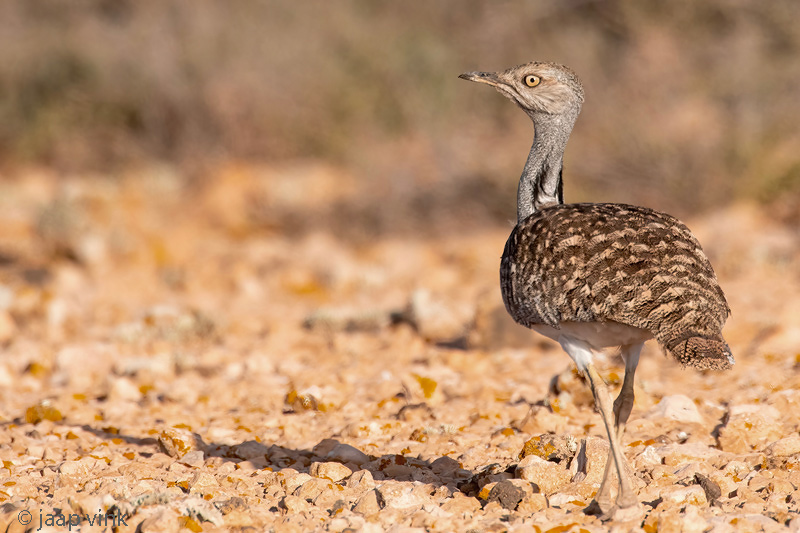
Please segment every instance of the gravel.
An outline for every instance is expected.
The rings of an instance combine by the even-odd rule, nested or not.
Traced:
[[[270,194],[267,181],[223,169],[214,188],[184,189],[164,174],[107,181],[72,176],[58,180],[35,174],[4,183],[0,221],[0,416],[5,427],[0,437],[0,530],[19,528],[18,517],[26,509],[35,520],[56,513],[122,513],[127,519],[116,531],[326,530],[401,531],[605,531],[610,526],[583,512],[598,487],[607,455],[604,431],[583,382],[557,346],[508,322],[496,285],[498,259],[508,228],[436,240],[390,237],[370,245],[346,243],[324,230],[300,236],[258,225],[247,215],[253,196]],[[653,345],[646,347],[637,375],[636,402],[623,442],[646,514],[633,529],[648,531],[777,531],[800,527],[800,398],[800,254],[791,233],[754,208],[736,207],[689,222],[712,257],[734,313],[725,331],[738,362],[728,373],[696,372],[664,358]],[[56,254],[36,234],[38,212],[54,201],[72,201],[87,230],[68,235]],[[605,380],[617,387],[623,368],[613,352],[600,366]],[[749,245],[766,232],[778,236],[755,250]],[[91,241],[92,255],[78,254]]]

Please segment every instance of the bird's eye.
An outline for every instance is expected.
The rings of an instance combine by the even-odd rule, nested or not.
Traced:
[[[538,76],[532,75],[527,75],[524,79],[525,82],[528,87],[533,87],[537,86],[540,82],[541,80]]]

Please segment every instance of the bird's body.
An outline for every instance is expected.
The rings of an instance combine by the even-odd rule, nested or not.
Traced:
[[[608,517],[623,517],[640,511],[619,442],[633,404],[633,379],[643,342],[655,337],[663,350],[684,364],[700,368],[723,369],[733,365],[732,353],[720,333],[730,311],[709,261],[696,238],[686,226],[672,216],[643,207],[606,203],[563,204],[562,156],[585,95],[579,79],[569,68],[551,63],[529,63],[498,73],[475,72],[460,75],[465,79],[492,85],[526,112],[535,124],[534,141],[518,187],[517,223],[506,244],[500,267],[501,289],[506,308],[515,321],[559,342],[590,382],[597,406],[608,431],[610,451],[605,474],[593,504]],[[607,389],[594,364],[595,350],[620,345],[627,368],[621,391],[613,406]],[[611,507],[610,476],[612,464],[618,476],[619,490],[615,505]]]
[[[702,368],[724,368],[731,365],[730,352],[719,333],[730,311],[708,259],[687,227],[671,216],[645,208],[620,204],[586,204],[557,204],[540,210],[518,224],[507,241],[501,264],[501,288],[506,308],[515,320],[552,338],[568,330],[595,348],[624,345],[656,338],[664,350],[682,363]],[[717,349],[687,350],[682,343],[689,339],[699,339],[691,345],[701,344]],[[579,331],[575,329],[578,324],[584,327]]]

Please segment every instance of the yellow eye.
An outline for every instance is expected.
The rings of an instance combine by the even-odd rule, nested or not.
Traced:
[[[537,86],[540,82],[541,80],[538,76],[532,75],[527,75],[524,79],[525,82],[528,87],[533,87]]]

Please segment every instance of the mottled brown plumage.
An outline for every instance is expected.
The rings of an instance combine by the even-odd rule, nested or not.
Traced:
[[[561,65],[535,62],[496,73],[474,72],[462,74],[461,78],[491,85],[523,109],[534,123],[534,140],[519,183],[517,203],[517,224],[506,244],[501,263],[501,289],[508,312],[519,323],[559,342],[589,381],[609,437],[610,451],[603,480],[589,509],[602,512],[606,518],[629,519],[642,513],[624,462],[620,441],[634,402],[633,378],[644,341],[655,337],[664,351],[685,365],[708,369],[725,369],[734,364],[731,351],[720,333],[730,311],[707,256],[688,228],[674,217],[646,208],[620,204],[563,204],[563,152],[584,100],[584,90],[575,72]],[[594,351],[607,346],[619,346],[627,368],[620,393],[613,406],[607,388],[594,365]],[[617,474],[619,491],[612,507],[610,491],[612,464]]]
[[[501,264],[501,288],[507,310],[517,322],[528,327],[543,324],[559,329],[561,322],[615,322],[650,331],[665,351],[682,363],[700,368],[726,369],[733,363],[731,353],[720,332],[730,312],[711,265],[699,243],[686,226],[672,216],[641,207],[619,204],[584,204],[555,205],[539,210],[516,226],[507,241]]]

